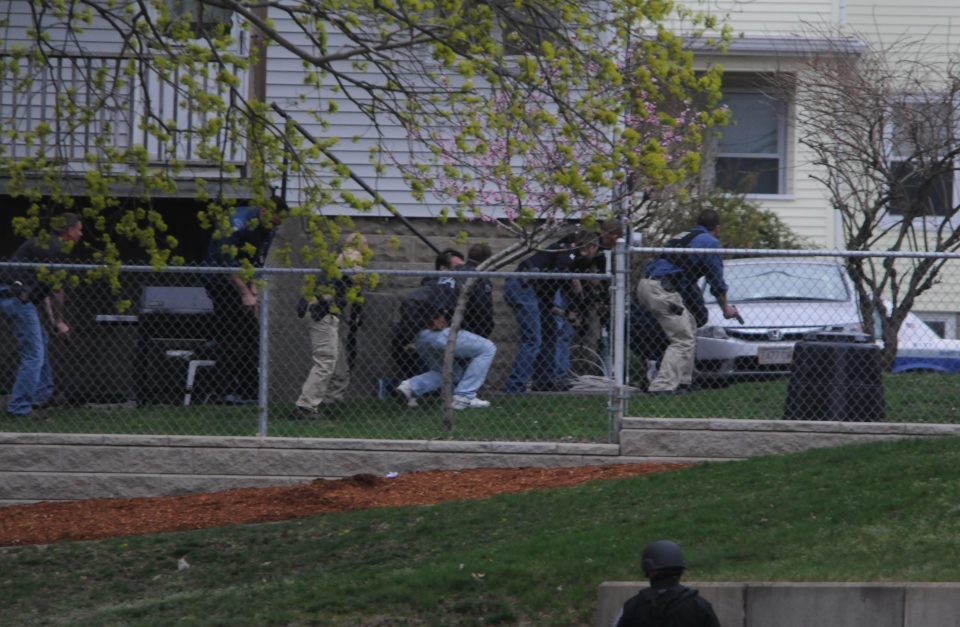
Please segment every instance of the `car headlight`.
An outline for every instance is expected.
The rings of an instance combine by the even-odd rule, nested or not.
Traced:
[[[697,330],[697,336],[700,337],[715,339],[728,339],[727,333],[724,327],[720,326],[707,326]]]

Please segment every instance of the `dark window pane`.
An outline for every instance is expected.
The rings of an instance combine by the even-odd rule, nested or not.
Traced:
[[[898,183],[891,191],[893,197],[891,201],[890,212],[895,215],[928,216],[944,216],[952,213],[954,172],[950,170],[935,175],[916,173],[911,163],[894,161],[891,165],[894,177]]]
[[[716,185],[721,189],[737,193],[768,194],[780,194],[779,183],[779,159],[767,158],[719,157],[716,163]]]

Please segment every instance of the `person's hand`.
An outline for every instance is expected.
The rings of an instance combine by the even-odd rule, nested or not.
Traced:
[[[739,313],[736,307],[732,305],[726,305],[723,310],[723,314],[725,319],[733,319],[735,318],[740,319]]]
[[[257,293],[250,291],[243,293],[241,297],[242,302],[243,306],[247,307],[251,309],[256,310],[258,303]]]
[[[71,328],[64,320],[59,320],[54,323],[54,328],[57,334],[63,336],[68,336],[70,332]]]

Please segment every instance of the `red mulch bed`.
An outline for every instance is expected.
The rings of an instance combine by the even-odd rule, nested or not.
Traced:
[[[622,464],[618,465],[551,468],[485,469],[416,472],[388,478],[365,474],[337,480],[316,480],[310,483],[283,487],[237,489],[223,492],[147,498],[103,499],[12,506],[0,508],[0,546],[39,544],[188,530],[236,524],[278,521],[335,512],[382,507],[433,504],[449,500],[479,499],[502,493],[515,493],[548,488],[577,485],[586,481],[643,475],[682,468],[684,464]]]

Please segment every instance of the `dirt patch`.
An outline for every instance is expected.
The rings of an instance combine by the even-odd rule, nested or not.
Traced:
[[[0,508],[0,546],[15,546],[189,530],[236,524],[278,521],[321,514],[379,507],[434,504],[442,501],[476,499],[500,494],[574,485],[593,480],[636,476],[682,468],[683,464],[621,464],[617,465],[552,468],[482,469],[420,472],[400,475],[391,478],[362,474],[338,480],[318,480],[305,484],[279,487],[238,489],[223,492],[148,498],[118,499],[96,499],[57,503],[41,503]]]

